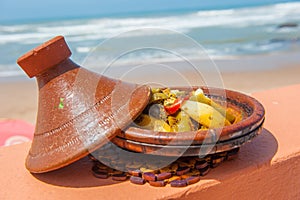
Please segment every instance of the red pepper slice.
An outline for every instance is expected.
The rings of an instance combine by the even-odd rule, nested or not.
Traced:
[[[180,108],[181,106],[181,102],[183,101],[179,101],[177,98],[172,105],[168,106],[164,106],[165,110],[168,114],[173,114],[177,112]]]

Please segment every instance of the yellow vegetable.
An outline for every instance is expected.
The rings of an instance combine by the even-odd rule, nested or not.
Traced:
[[[197,89],[190,98],[190,100],[194,101],[198,101],[198,102],[207,104],[211,106],[218,111],[224,116],[225,116],[228,121],[232,123],[235,122],[235,115],[227,109],[222,106],[219,104],[215,102],[211,99],[204,95],[203,91],[201,89]]]
[[[230,125],[230,122],[221,114],[215,109],[211,106],[207,104],[194,101],[188,101],[190,100],[183,102],[181,109],[187,113],[188,115],[199,123],[209,128],[215,128],[222,127],[226,125]]]
[[[156,131],[165,132],[170,132],[171,130],[170,126],[164,121],[160,119],[157,119],[148,115],[144,114],[141,114],[135,121],[136,125],[142,128]]]
[[[170,126],[164,121],[162,120],[155,119],[154,122],[154,129],[153,129],[154,131],[165,132],[170,132],[171,130]]]
[[[151,98],[150,102],[154,103],[152,102],[162,101],[168,98],[169,97],[165,94],[161,93],[154,93],[151,97]]]
[[[234,123],[236,123],[242,120],[243,117],[241,112],[237,112],[239,111],[232,109],[234,108],[227,108],[226,110],[227,114],[231,114],[231,115],[235,116],[235,119],[232,123],[231,121],[232,125]]]
[[[151,88],[151,90],[152,94],[161,92],[161,89],[159,88]]]
[[[178,132],[177,121],[176,117],[170,115],[169,117],[168,115],[168,123],[170,126],[171,132]]]
[[[194,130],[193,125],[190,118],[188,114],[183,111],[182,111],[178,113],[176,117],[178,123],[177,124],[177,131],[180,132],[190,131]]]
[[[176,116],[176,117],[170,115],[169,117],[168,115],[168,123],[170,126],[171,132],[181,132],[190,131],[194,130],[194,128],[190,118],[188,114],[183,111],[180,111]]]

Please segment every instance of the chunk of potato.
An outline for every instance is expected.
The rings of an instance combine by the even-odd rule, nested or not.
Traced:
[[[196,101],[191,101],[187,100],[182,104],[181,109],[187,113],[188,115],[199,123],[203,125],[208,128],[217,128],[222,127],[226,125],[230,125],[230,123],[224,116],[211,106],[207,104],[198,102]]]

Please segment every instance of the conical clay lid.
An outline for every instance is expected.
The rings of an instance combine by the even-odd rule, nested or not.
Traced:
[[[130,124],[142,111],[146,106],[149,100],[150,94],[150,90],[148,86],[143,86],[124,82],[103,76],[85,69],[76,64],[69,59],[71,52],[62,36],[58,36],[27,53],[18,59],[18,63],[29,77],[36,77],[39,88],[39,96],[38,111],[35,131],[34,136],[30,150],[26,160],[26,166],[29,171],[35,173],[41,173],[57,169],[67,165],[87,155],[94,150],[102,146],[111,139],[123,128]]]

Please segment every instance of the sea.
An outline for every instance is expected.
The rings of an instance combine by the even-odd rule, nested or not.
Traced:
[[[54,19],[35,21],[0,23],[0,78],[7,77],[26,76],[16,63],[19,56],[57,35],[64,36],[72,52],[72,59],[79,64],[84,63],[88,60],[95,60],[94,65],[99,68],[103,66],[99,58],[117,60],[124,64],[129,65],[138,61],[153,60],[158,61],[162,60],[191,59],[200,59],[199,52],[210,58],[221,59],[231,59],[237,57],[244,56],[277,54],[289,52],[300,52],[300,2],[294,1],[290,2],[262,5],[252,5],[247,7],[242,5],[234,7],[217,9],[210,8],[198,10],[178,10],[108,16],[60,19]]]

